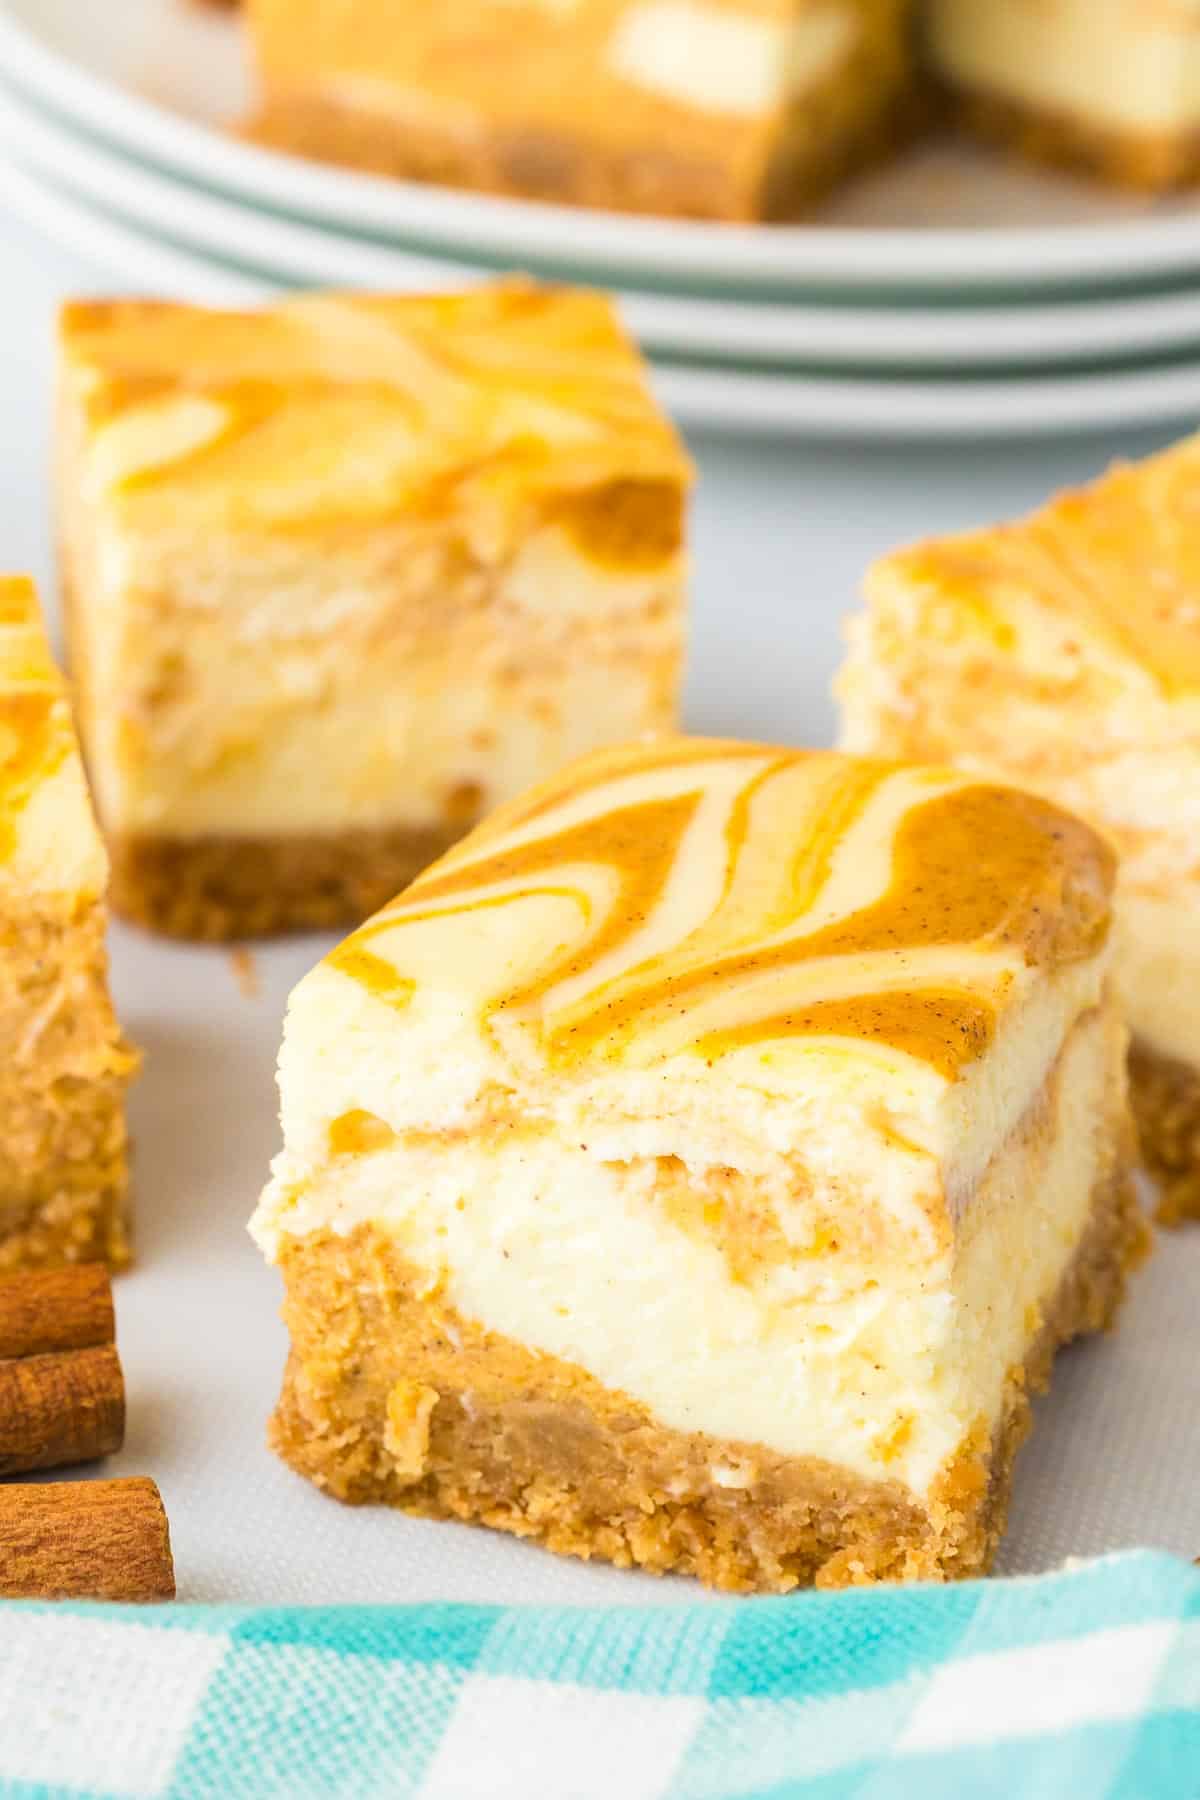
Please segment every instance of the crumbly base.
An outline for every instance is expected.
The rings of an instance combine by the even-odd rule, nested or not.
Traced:
[[[623,139],[575,125],[569,105],[555,128],[537,120],[522,128],[472,119],[464,129],[461,108],[446,102],[442,123],[427,98],[417,118],[406,116],[401,94],[388,112],[347,105],[321,91],[321,69],[311,87],[269,90],[261,110],[243,129],[252,140],[283,152],[400,178],[585,207],[644,214],[733,221],[784,221],[800,217],[850,173],[886,156],[912,134],[915,118],[904,39],[893,0],[860,0],[860,37],[854,53],[779,120],[770,143],[768,121],[763,121],[761,152],[734,157],[727,129],[699,115],[679,130],[680,110],[668,104]]]
[[[1115,185],[1154,193],[1186,186],[1200,178],[1200,131],[1170,132],[1120,130],[1072,114],[1031,108],[1010,98],[975,91],[955,95],[947,102],[950,113],[967,130],[986,141],[1014,148],[1030,160],[1083,171]]]
[[[270,1439],[286,1462],[331,1494],[349,1503],[381,1502],[418,1515],[477,1522],[540,1542],[556,1552],[659,1572],[680,1571],[727,1590],[784,1592],[806,1583],[825,1586],[969,1576],[989,1566],[1006,1523],[1013,1460],[1030,1424],[1029,1391],[1045,1385],[1056,1349],[1075,1335],[1108,1327],[1148,1236],[1124,1161],[1097,1189],[1090,1227],[1020,1369],[1011,1374],[999,1428],[990,1443],[984,1429],[962,1447],[925,1502],[899,1483],[872,1480],[814,1458],[784,1458],[759,1446],[666,1429],[641,1404],[562,1360],[539,1354],[460,1317],[406,1262],[383,1228],[363,1225],[344,1238],[328,1232],[284,1241],[281,1254],[292,1349]]]
[[[339,928],[357,924],[392,899],[461,835],[464,827],[360,829],[302,836],[217,836],[189,839],[114,834],[108,841],[112,869],[109,896],[112,909],[130,922],[174,938],[223,942],[290,932]]]
[[[1159,1223],[1170,1226],[1189,1220],[1200,1220],[1200,1070],[1161,1056],[1142,1044],[1135,1044],[1130,1055],[1131,1101],[1141,1140],[1143,1159],[1160,1190]]]
[[[6,1047],[5,1077],[0,1085],[0,1271],[97,1261],[119,1268],[129,1263],[127,1138],[124,1113],[125,1092],[139,1060],[118,1030],[107,991],[103,912],[96,904],[79,909],[67,905],[5,919],[0,928],[0,1026]]]
[[[127,1267],[132,1259],[129,1231],[127,1150],[121,1103],[125,1083],[120,1080],[92,1093],[88,1102],[47,1109],[46,1128],[58,1142],[30,1171],[19,1192],[0,1196],[0,1272],[57,1267],[65,1264],[103,1262],[116,1271]]]

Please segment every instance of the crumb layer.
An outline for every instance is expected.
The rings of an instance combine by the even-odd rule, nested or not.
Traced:
[[[461,835],[465,826],[420,829],[405,826],[302,836],[173,838],[115,834],[108,839],[112,870],[109,895],[111,909],[131,922],[171,937],[203,941],[230,941],[282,933],[336,928],[357,924],[391,900]]]
[[[1140,1044],[1135,1044],[1130,1057],[1131,1101],[1141,1140],[1143,1160],[1160,1189],[1159,1223],[1174,1226],[1188,1220],[1200,1220],[1200,1071],[1162,1056]]]
[[[127,1213],[128,1168],[124,1097],[139,1059],[119,1033],[107,991],[103,915],[98,905],[67,903],[7,917],[0,928],[0,1023],[8,1053],[0,1097],[0,1271],[99,1260],[119,1269],[130,1261]]]
[[[761,1446],[665,1429],[641,1404],[563,1360],[535,1353],[460,1316],[406,1262],[398,1247],[378,1225],[285,1240],[281,1255],[292,1350],[271,1432],[273,1446],[291,1466],[343,1502],[382,1503],[424,1516],[475,1522],[538,1541],[556,1552],[664,1573],[680,1571],[727,1590],[784,1592],[801,1585],[838,1586],[888,1580],[959,1578],[988,1568],[1005,1527],[1014,1459],[1030,1423],[1029,1393],[1046,1385],[1056,1348],[1079,1334],[1108,1328],[1148,1236],[1125,1159],[1096,1190],[1091,1225],[1019,1368],[1011,1372],[1001,1422],[991,1442],[984,1428],[960,1450],[924,1503],[898,1483],[871,1481],[818,1459],[780,1457]]]
[[[1154,192],[1185,186],[1200,177],[1200,131],[1159,132],[1113,129],[1071,114],[1031,108],[1009,98],[980,92],[963,92],[947,99],[945,105],[951,116],[983,140],[1014,148],[1030,160],[1084,171],[1116,186]]]

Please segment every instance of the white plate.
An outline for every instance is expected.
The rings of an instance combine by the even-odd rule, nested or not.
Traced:
[[[616,289],[626,322],[646,349],[724,363],[885,366],[914,372],[1049,362],[1069,363],[1200,345],[1200,303],[1191,295],[1138,295],[1040,305],[957,308],[803,305],[689,298]],[[10,155],[85,199],[201,254],[237,259],[288,283],[411,290],[452,287],[479,279],[479,264],[425,256],[258,210],[145,165],[73,130],[0,81],[0,140]]]
[[[18,218],[66,250],[89,261],[116,278],[108,291],[140,292],[201,305],[238,307],[257,305],[277,291],[275,283],[245,275],[162,244],[56,191],[37,177],[5,159],[0,159],[0,212]]]
[[[1123,372],[1106,369],[1082,375],[992,380],[929,381],[795,376],[758,371],[689,367],[658,359],[652,364],[653,383],[662,403],[684,427],[759,436],[874,440],[1018,438],[1195,418],[1200,412],[1200,359]],[[249,305],[280,291],[279,282],[195,254],[90,207],[10,160],[0,160],[0,203],[31,226],[109,271],[109,288],[136,289],[210,305]]]
[[[208,14],[188,0],[113,0],[91,7],[74,0],[0,0],[0,72],[49,106],[112,143],[254,202],[396,241],[571,273],[720,286],[763,286],[794,295],[816,284],[934,290],[1031,287],[1102,280],[1135,287],[1149,276],[1200,269],[1200,222],[1194,197],[1153,205],[957,146],[921,149],[894,169],[854,186],[818,224],[783,228],[715,226],[586,212],[384,180],[269,153],[239,142],[223,129],[246,110],[248,97],[237,20]]]

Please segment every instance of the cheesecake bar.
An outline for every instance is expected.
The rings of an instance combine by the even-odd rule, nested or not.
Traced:
[[[1200,176],[1200,9],[1190,0],[922,0],[921,26],[929,66],[969,126],[986,137],[1016,145],[1037,158],[1078,166],[1116,182],[1152,189],[1176,186]]]
[[[82,739],[113,867],[112,904],[124,915],[172,935],[218,939],[362,921],[490,809],[583,750],[674,725],[682,646],[687,459],[649,393],[643,365],[602,297],[504,282],[447,297],[303,296],[259,312],[222,312],[156,302],[74,303],[63,315],[59,485],[65,589]]]
[[[733,742],[678,738],[596,752],[500,812],[319,965],[291,995],[280,1066],[284,1144],[251,1230],[285,1278],[291,1353],[272,1437],[286,1460],[338,1498],[483,1523],[567,1552],[746,1590],[966,1575],[986,1567],[1004,1526],[1013,1458],[1057,1345],[1110,1322],[1144,1233],[1130,1181],[1124,1026],[1108,985],[1112,852],[1088,827],[1044,800],[960,772]]]
[[[747,220],[796,216],[846,172],[897,139],[910,98],[909,0],[437,0],[343,0],[247,0],[246,19],[262,100],[250,134],[275,148],[399,176],[579,205],[710,219]]]
[[[0,1026],[6,1051],[0,1090],[0,1271],[81,1261],[127,1262],[127,1157],[123,1096],[137,1062],[116,1023],[107,985],[104,895],[107,865],[89,802],[64,683],[49,654],[31,581],[0,576]]]
[[[980,774],[1006,778],[1049,796],[1101,826],[1122,854],[1115,974],[1133,1034],[1133,1097],[1146,1159],[1164,1185],[1164,1216],[1200,1215],[1200,569],[1200,437],[1137,465],[1118,467],[1089,488],[1062,496],[1023,522],[919,545],[884,559],[868,576],[866,612],[851,624],[851,652],[839,682],[846,749],[887,755],[953,760]]]

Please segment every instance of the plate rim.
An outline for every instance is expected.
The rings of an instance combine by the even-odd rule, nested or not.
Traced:
[[[768,368],[822,365],[845,372],[852,366],[960,373],[1007,364],[1058,365],[1200,344],[1196,298],[1175,293],[1004,307],[898,309],[702,299],[611,289],[634,336],[651,352],[707,357],[719,364]],[[82,199],[204,255],[245,254],[268,275],[299,284],[418,289],[468,285],[490,273],[476,265],[415,255],[402,246],[388,246],[253,209],[234,197],[212,193],[74,133],[68,123],[52,119],[0,78],[0,135],[13,159],[44,174]]]
[[[1111,426],[1153,425],[1200,414],[1200,360],[1148,372],[1081,377],[947,384],[840,380],[834,376],[800,378],[654,363],[650,370],[661,404],[691,430],[789,440],[882,442],[986,442],[1091,432]],[[138,280],[147,279],[152,288],[218,305],[254,304],[279,291],[278,285],[146,237],[131,226],[90,211],[0,155],[0,196],[26,223],[100,263],[146,270],[125,291],[136,292]],[[1005,403],[998,414],[981,418],[976,410],[984,400],[994,405],[1003,387]],[[1047,397],[1063,400],[1069,391],[1076,407],[1065,415]],[[1080,408],[1077,400],[1090,389],[1088,404]],[[808,410],[801,417],[796,408],[801,399]]]
[[[34,92],[53,109],[81,119],[103,140],[135,145],[152,159],[198,175],[197,185],[254,193],[282,211],[341,221],[352,215],[361,231],[392,237],[400,228],[397,213],[406,205],[422,243],[503,254],[538,254],[528,246],[541,239],[552,248],[566,230],[579,268],[675,275],[737,285],[839,284],[934,289],[943,283],[964,291],[1013,284],[1049,286],[1100,274],[1113,278],[1115,239],[1120,245],[1119,269],[1137,261],[1140,274],[1200,267],[1200,218],[1133,220],[1121,224],[929,229],[718,225],[597,212],[383,178],[291,157],[225,136],[101,75],[45,41],[20,10],[21,0],[0,0],[0,67],[18,87]],[[529,240],[514,251],[513,241],[524,229]]]

